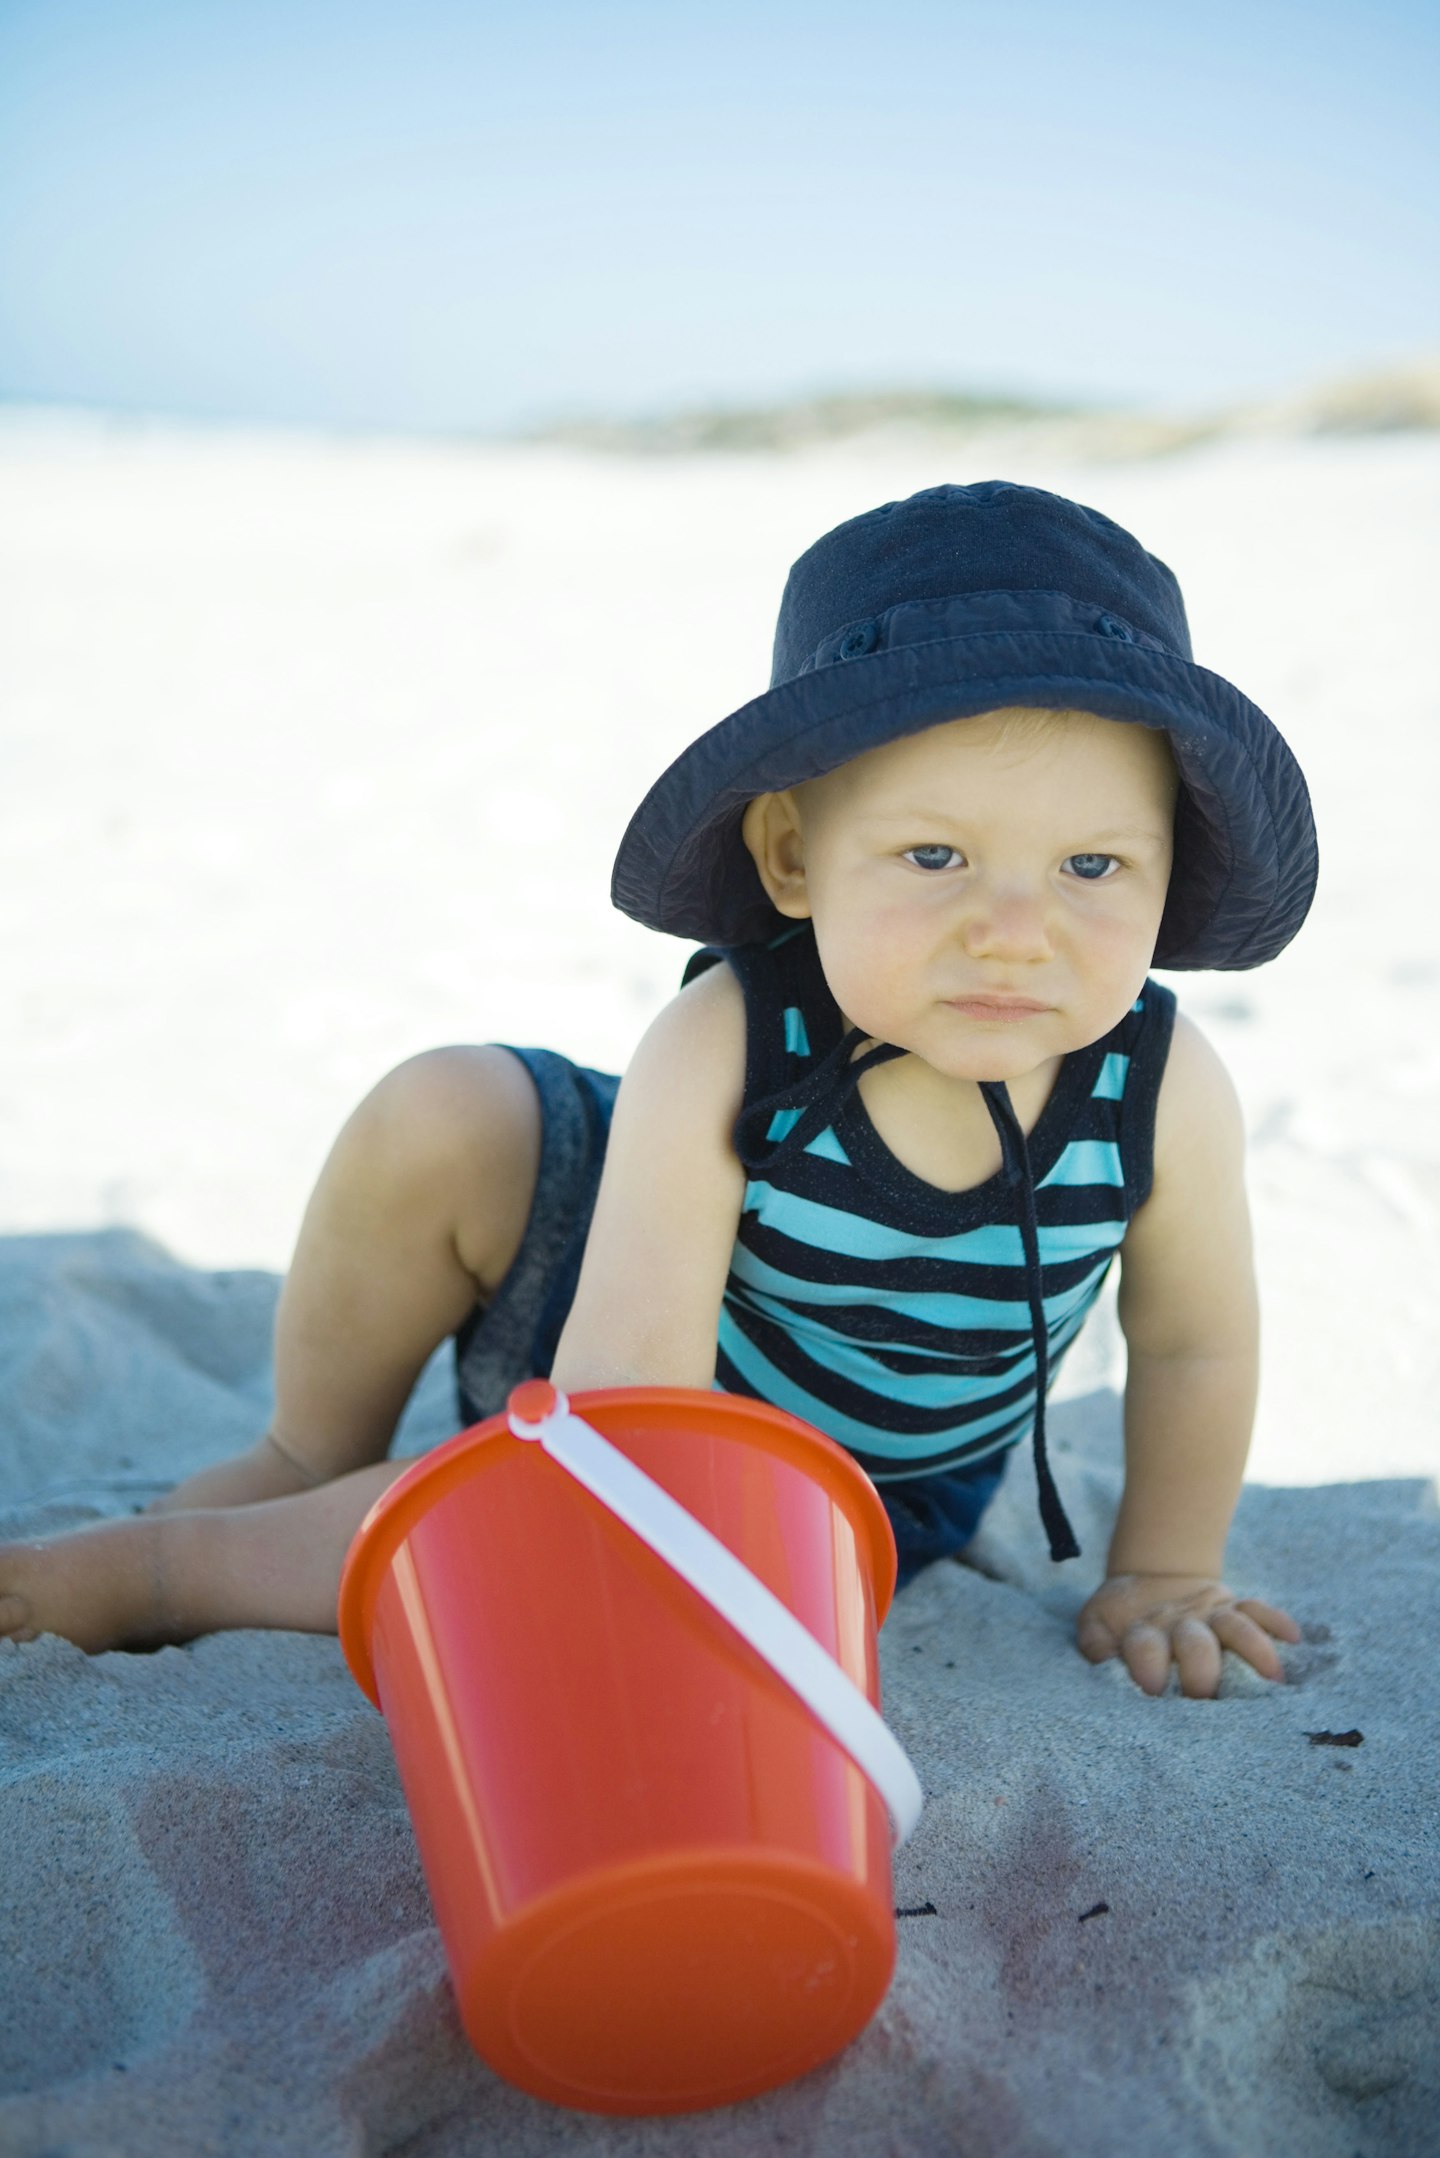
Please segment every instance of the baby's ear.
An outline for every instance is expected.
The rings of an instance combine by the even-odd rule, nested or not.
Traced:
[[[747,805],[742,824],[742,836],[770,901],[781,914],[797,919],[807,919],[811,913],[805,874],[802,832],[794,793],[790,791],[758,795]]]

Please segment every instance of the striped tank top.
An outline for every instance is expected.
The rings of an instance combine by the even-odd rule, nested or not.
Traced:
[[[696,953],[685,979],[724,959],[741,981],[747,1017],[746,1092],[734,1139],[748,1179],[720,1317],[716,1385],[793,1412],[844,1445],[878,1484],[978,1465],[1029,1436],[1044,1408],[1036,1376],[1051,1377],[1097,1296],[1131,1217],[1150,1191],[1155,1109],[1176,1010],[1172,992],[1149,980],[1122,1022],[1105,1038],[1068,1056],[1027,1143],[1001,1086],[983,1086],[1007,1166],[979,1188],[951,1193],[925,1182],[899,1163],[875,1131],[853,1079],[857,1071],[901,1051],[882,1047],[853,1062],[854,1044],[825,982],[810,925],[802,922],[769,943]],[[1044,1490],[1043,1438],[1037,1429],[1037,1462]]]

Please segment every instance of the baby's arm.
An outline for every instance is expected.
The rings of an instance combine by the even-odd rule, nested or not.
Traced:
[[[1221,1579],[1225,1543],[1249,1447],[1258,1376],[1258,1310],[1243,1173],[1244,1130],[1229,1074],[1202,1034],[1182,1016],[1178,1020],[1156,1112],[1154,1186],[1123,1241],[1119,1313],[1129,1352],[1125,1407],[1126,1486],[1109,1552],[1106,1583],[1083,1607],[1076,1627],[1079,1646],[1093,1662],[1118,1654],[1145,1692],[1162,1691],[1173,1658],[1186,1695],[1212,1697],[1218,1688],[1222,1647],[1230,1648],[1270,1679],[1284,1676],[1271,1639],[1298,1640],[1299,1630],[1286,1614],[1253,1599],[1238,1604]]]
[[[714,1379],[718,1318],[743,1197],[744,1173],[729,1139],[744,1094],[745,1018],[742,992],[731,970],[722,963],[698,978],[661,1012],[638,1046],[619,1091],[599,1193],[574,1302],[557,1349],[552,1376],[566,1390],[616,1385],[679,1385],[708,1389]]]

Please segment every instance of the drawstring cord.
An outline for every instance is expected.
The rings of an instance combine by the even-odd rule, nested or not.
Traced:
[[[832,1050],[798,1081],[750,1105],[736,1121],[733,1138],[741,1163],[750,1174],[763,1174],[787,1154],[804,1148],[834,1120],[865,1072],[906,1052],[896,1045],[882,1043],[851,1062],[856,1046],[867,1037],[858,1028],[849,1030]],[[1080,1548],[1061,1501],[1048,1461],[1045,1420],[1048,1379],[1048,1350],[1034,1185],[1025,1136],[1003,1082],[978,1082],[1000,1144],[1005,1176],[1017,1199],[1036,1371],[1036,1402],[1033,1443],[1040,1513],[1053,1562],[1080,1555]],[[768,1142],[769,1128],[777,1112],[801,1112],[789,1131],[775,1142]]]
[[[1034,1187],[1025,1135],[1003,1082],[978,1083],[1000,1142],[1007,1180],[1020,1199],[1019,1224],[1026,1268],[1027,1290],[1036,1364],[1036,1402],[1033,1442],[1041,1519],[1047,1536],[1052,1560],[1057,1562],[1079,1555],[1080,1550],[1050,1470],[1046,1445],[1045,1415],[1048,1380],[1048,1334],[1045,1320]]]
[[[851,1063],[854,1050],[866,1037],[859,1028],[850,1029],[833,1049],[802,1078],[759,1100],[741,1113],[733,1129],[733,1142],[742,1165],[751,1173],[763,1173],[789,1153],[803,1149],[832,1122],[868,1069],[907,1053],[896,1045],[882,1043]],[[769,1127],[776,1113],[798,1110],[802,1113],[789,1131],[780,1140],[767,1144]]]

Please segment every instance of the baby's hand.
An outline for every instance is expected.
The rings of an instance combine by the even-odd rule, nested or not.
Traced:
[[[1238,1603],[1223,1583],[1207,1577],[1158,1574],[1123,1574],[1109,1578],[1084,1605],[1075,1623],[1080,1652],[1096,1664],[1119,1654],[1135,1682],[1150,1696],[1163,1692],[1172,1660],[1177,1665],[1182,1693],[1191,1698],[1214,1698],[1219,1688],[1222,1647],[1236,1653],[1267,1679],[1281,1682],[1284,1674],[1271,1637],[1293,1643],[1301,1638],[1298,1624],[1281,1610],[1251,1598]]]

